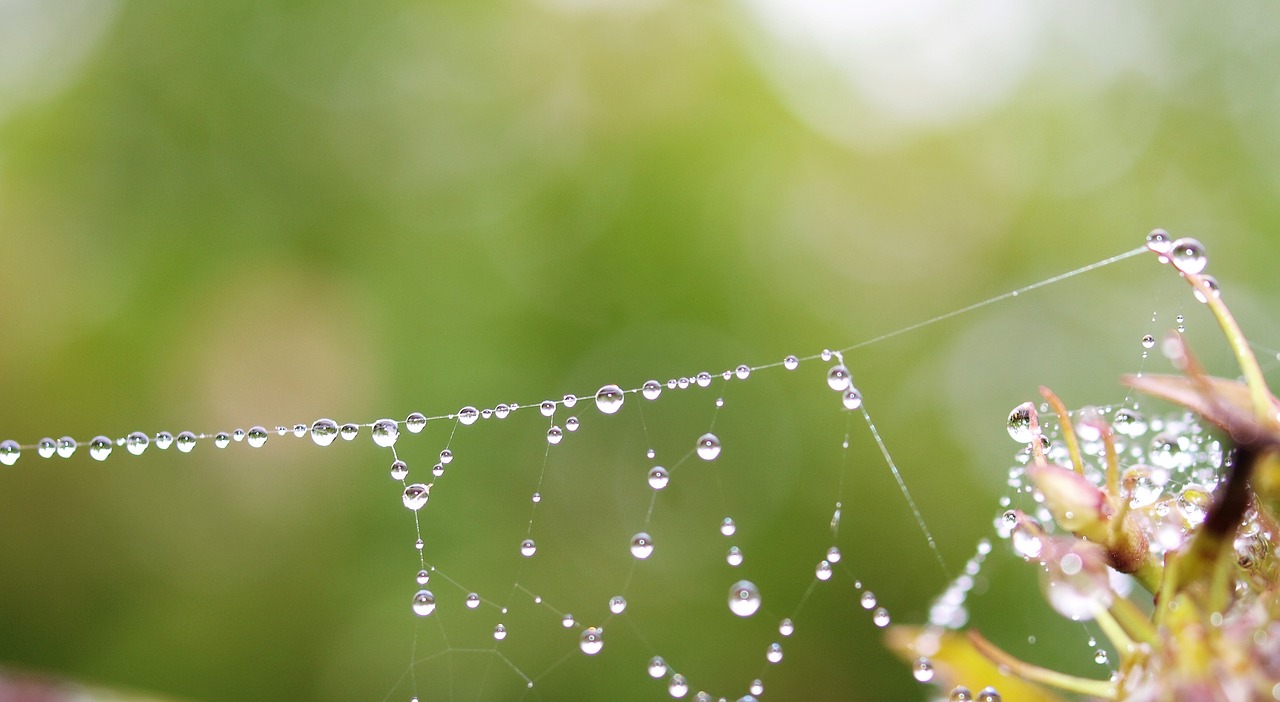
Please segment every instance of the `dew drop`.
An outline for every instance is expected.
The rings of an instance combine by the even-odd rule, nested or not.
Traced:
[[[883,607],[878,607],[873,611],[872,620],[874,625],[879,628],[883,628],[889,625],[891,618],[887,609]]]
[[[870,610],[876,607],[877,601],[876,596],[869,590],[862,593],[860,597],[860,605],[866,610]]]
[[[726,555],[726,562],[731,566],[736,567],[742,564],[744,556],[741,550],[738,546],[731,546]]]
[[[716,459],[719,455],[721,451],[721,445],[720,441],[716,435],[711,433],[707,433],[699,437],[696,446],[697,455],[704,461],[711,461]]]
[[[42,458],[50,458],[55,454],[57,446],[55,442],[49,438],[42,438],[37,444],[37,454]],[[159,445],[159,441],[157,438],[157,445]]]
[[[232,439],[237,442],[242,442],[246,436],[246,432],[242,429],[237,428],[232,433]]]
[[[21,453],[19,444],[15,441],[11,440],[6,440],[0,443],[0,462],[7,466],[13,466],[19,458]]]
[[[676,698],[682,698],[688,693],[689,687],[686,679],[682,674],[676,673],[671,678],[668,685],[668,691],[671,697]]]
[[[147,435],[141,432],[136,431],[128,434],[125,440],[125,446],[129,453],[133,455],[141,455],[150,444],[150,440]],[[0,456],[0,460],[3,460],[3,456]]]
[[[225,432],[217,432],[214,437],[214,445],[220,449],[226,448],[230,442],[230,435]]]
[[[494,416],[499,419],[504,419],[509,416],[511,409],[510,405],[503,403],[497,405],[494,409]]]
[[[424,548],[424,541],[420,538],[415,541],[414,547],[417,551],[421,552]]]
[[[931,662],[926,658],[920,657],[912,664],[912,673],[914,678],[921,683],[925,683],[931,681],[934,675],[934,670]]]
[[[548,444],[555,445],[559,444],[562,440],[563,436],[563,430],[558,426],[551,426],[546,433],[546,439]]]
[[[632,537],[630,543],[630,551],[634,558],[643,560],[649,558],[652,554],[654,550],[654,545],[652,539],[648,533],[644,532],[639,532]]]
[[[596,627],[589,627],[581,633],[579,644],[580,650],[587,655],[596,655],[603,649],[603,630]]]
[[[744,364],[737,367],[734,372],[735,375],[738,379],[743,380],[747,379],[751,373],[751,368]]]
[[[783,651],[780,643],[775,642],[770,645],[766,653],[766,660],[771,663],[779,663],[783,657]]]
[[[1166,256],[1172,252],[1173,246],[1173,241],[1167,231],[1158,228],[1151,231],[1146,238],[1146,245],[1148,249],[1160,255],[1162,261],[1166,261]]]
[[[622,407],[624,400],[624,392],[616,385],[605,385],[598,390],[595,397],[596,406],[603,414],[614,414]]]
[[[403,460],[396,459],[391,463],[390,476],[395,480],[403,480],[406,478],[408,470],[407,465]]]
[[[428,501],[430,489],[427,485],[416,483],[405,487],[402,496],[402,501],[405,507],[413,511],[419,511]]]
[[[793,355],[789,355],[783,359],[783,365],[786,370],[797,370],[799,363],[799,359]]]
[[[419,571],[416,576],[416,582],[420,585],[426,585],[429,581],[429,575],[428,571],[424,569]]]
[[[826,556],[826,560],[833,564],[838,563],[841,559],[842,555],[840,551],[837,547],[833,546],[828,549]]]
[[[1216,298],[1220,296],[1220,291],[1217,279],[1210,275],[1202,275],[1202,281],[1210,291],[1211,295]],[[1193,288],[1193,295],[1200,303],[1207,303],[1208,299],[1198,288]]]
[[[963,686],[957,686],[949,693],[948,702],[973,702],[974,698],[971,690]]]
[[[179,452],[188,453],[194,448],[196,441],[195,435],[189,431],[182,431],[177,436],[175,440],[175,444]],[[61,446],[59,451],[61,454]]]
[[[266,429],[261,426],[254,426],[247,432],[247,443],[253,448],[260,448],[265,445],[269,435]]]
[[[410,432],[416,434],[421,432],[427,424],[426,416],[419,412],[413,412],[406,417],[405,424],[405,428]]]
[[[654,656],[649,660],[647,667],[648,674],[651,678],[658,679],[664,677],[668,670],[665,660],[660,656]]]
[[[731,517],[725,517],[722,521],[720,528],[720,532],[725,536],[732,536],[736,531],[736,525],[734,521]]]
[[[531,501],[536,504],[536,503],[540,503],[542,498],[540,492],[534,492],[531,498]]]
[[[103,461],[107,459],[112,451],[112,443],[106,436],[97,436],[89,443],[89,453],[92,458],[98,461]]]
[[[352,423],[344,423],[339,430],[339,434],[342,439],[346,441],[350,441],[355,439],[359,432],[359,425]]]
[[[505,639],[507,635],[506,627],[502,624],[497,624],[493,631],[493,639],[500,641]]]
[[[381,419],[373,424],[371,430],[371,435],[375,444],[384,448],[389,448],[395,445],[399,436],[399,429],[395,420],[389,419]]]
[[[831,350],[824,348],[820,355],[821,360],[825,362],[829,362],[833,358],[833,354]]]
[[[848,369],[842,364],[837,364],[828,371],[827,378],[827,382],[830,388],[835,391],[841,392],[850,387],[851,379]]]
[[[761,597],[757,586],[749,580],[740,580],[731,585],[728,596],[728,605],[731,612],[740,617],[750,617],[758,611],[761,605]]]
[[[565,423],[565,427],[568,431],[573,432],[577,431],[580,425],[580,423],[577,417],[572,416],[567,418]]]
[[[1147,334],[1142,337],[1141,342],[1142,347],[1146,349],[1150,349],[1154,348],[1155,344],[1155,339],[1153,335]]]
[[[1099,665],[1106,665],[1109,661],[1109,656],[1107,650],[1099,648],[1095,651],[1094,658],[1095,663]]]
[[[647,400],[656,400],[661,395],[662,387],[658,381],[654,380],[649,380],[644,382],[641,388],[641,395]]]
[[[520,549],[521,555],[526,558],[531,557],[535,554],[537,549],[536,544],[532,539],[526,539],[521,542]]]
[[[753,695],[762,695],[764,692],[764,687],[763,682],[759,679],[754,679],[749,686],[749,692]]]
[[[626,610],[627,602],[625,598],[620,595],[618,595],[611,598],[608,605],[609,611],[614,614],[621,614]]]
[[[539,408],[541,414],[546,417],[554,415],[556,408],[556,403],[551,400],[545,400],[540,403]]]
[[[977,702],[1002,702],[1002,698],[999,692],[994,687],[987,687],[978,693]]]
[[[863,401],[862,395],[858,389],[854,387],[850,387],[844,391],[842,398],[842,403],[845,408],[849,410],[856,410],[862,407]]]
[[[830,562],[824,559],[818,563],[814,573],[819,581],[828,581],[832,576],[833,571]]]
[[[651,448],[646,450],[646,457],[652,460],[655,458],[656,454],[655,450]]]
[[[412,603],[412,608],[415,613],[420,616],[427,616],[436,610],[436,602],[435,597],[430,590],[420,590],[414,595]]]
[[[474,424],[479,418],[479,412],[474,406],[465,406],[459,410],[456,416],[458,420],[462,425],[467,426]]]
[[[664,468],[660,466],[654,466],[648,473],[647,479],[650,487],[655,490],[659,490],[663,489],[668,485],[670,477],[668,471]]]
[[[1184,237],[1173,242],[1170,257],[1175,266],[1181,271],[1194,274],[1199,274],[1204,270],[1207,264],[1207,257],[1204,247],[1198,240],[1188,237]]]
[[[481,601],[479,595],[475,593],[470,593],[466,596],[465,605],[468,609],[476,609],[479,605]]]
[[[575,619],[572,614],[566,613],[562,618],[561,622],[563,627],[569,629],[573,627],[576,623]]]
[[[439,461],[443,464],[447,464],[451,463],[454,458],[454,455],[450,449],[443,449],[439,454]]]
[[[697,374],[695,381],[698,386],[704,388],[708,387],[711,383],[712,377],[710,373],[706,371],[704,371]]]
[[[1015,442],[1023,444],[1030,443],[1033,438],[1031,427],[1031,420],[1034,407],[1031,402],[1024,402],[1013,409],[1008,416],[1007,425],[1007,430],[1010,436]]]
[[[791,636],[795,630],[794,624],[790,618],[784,618],[779,625],[779,632],[782,636],[787,637]]]
[[[282,426],[277,426],[276,431],[279,436],[285,436],[290,431],[288,427]]]

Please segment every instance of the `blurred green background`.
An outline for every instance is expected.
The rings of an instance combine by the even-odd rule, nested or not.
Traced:
[[[152,2],[0,0],[0,388],[0,438],[222,430],[316,420],[363,421],[595,391],[848,345],[1135,247],[1153,226],[1204,240],[1223,290],[1256,342],[1273,347],[1280,222],[1280,14],[1272,4],[852,2],[809,0],[529,0],[508,3]],[[510,699],[525,693],[522,680],[491,650],[496,611],[458,612],[461,590],[433,579],[442,606],[432,622],[411,616],[414,530],[385,471],[390,459],[364,436],[323,450],[292,437],[215,449],[42,461],[31,451],[0,473],[0,665],[187,700]],[[628,589],[632,610],[609,626],[606,652],[590,660],[543,610],[513,607],[503,657],[539,680],[529,699],[663,698],[643,663],[660,651],[699,688],[734,697],[764,671],[767,699],[924,699],[928,694],[888,652],[857,602],[852,577],[874,588],[899,622],[919,622],[945,581],[860,421],[847,422],[813,361],[791,376],[776,370],[724,389],[724,464],[676,475],[653,517],[659,552]],[[1072,405],[1120,401],[1116,375],[1138,368],[1141,334],[1166,330],[1181,311],[1212,369],[1233,374],[1202,312],[1169,272],[1146,256],[852,353],[847,361],[953,572],[990,528],[1013,449],[1002,426],[1007,411],[1049,383]],[[715,390],[694,391],[647,406],[642,430],[635,396],[614,421],[581,407],[583,430],[550,458],[535,530],[542,550],[526,565],[515,554],[543,460],[545,420],[532,412],[459,432],[457,460],[422,516],[429,554],[451,577],[503,600],[517,580],[591,625],[631,565],[617,544],[638,528],[647,502],[645,444],[677,458],[708,425]],[[1101,678],[1083,629],[1046,613],[1029,567],[994,555],[974,603],[975,625],[1027,658]],[[811,582],[836,498],[846,501],[840,576],[808,598],[782,664],[765,670],[762,643]],[[723,608],[729,572],[714,525],[726,511],[737,518],[748,570],[765,591],[768,613],[740,622]],[[423,476],[449,433],[443,422],[401,442],[415,476]],[[417,685],[403,677],[411,657],[454,650],[416,666]],[[847,426],[854,445],[846,458],[838,449]]]

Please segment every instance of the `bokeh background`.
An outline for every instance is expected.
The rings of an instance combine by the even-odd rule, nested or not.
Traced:
[[[354,422],[579,393],[846,346],[1137,246],[1153,226],[1204,240],[1222,287],[1256,342],[1273,348],[1280,238],[1280,12],[1267,2],[1185,6],[1158,3],[840,2],[833,0],[521,0],[513,2],[168,2],[0,0],[0,438],[222,430],[332,418]],[[404,677],[410,658],[438,651],[440,629],[410,615],[415,537],[381,452],[365,437],[327,449],[275,436],[258,452],[243,445],[92,459],[40,460],[30,451],[0,475],[0,666],[175,700],[511,699],[525,690],[497,655],[456,653],[417,665],[417,685]],[[898,622],[919,622],[946,582],[860,423],[848,424],[812,362],[793,377],[763,373],[729,392],[719,425],[751,446],[717,483],[689,481],[654,518],[672,544],[730,506],[771,612],[759,622],[728,621],[721,541],[704,557],[693,535],[629,591],[634,607],[598,659],[574,655],[574,633],[512,615],[504,656],[540,679],[529,699],[663,698],[643,666],[657,647],[700,687],[735,697],[763,669],[761,639],[810,583],[837,492],[846,500],[841,576],[808,599],[784,662],[766,672],[766,699],[923,699],[930,695],[889,652],[855,600],[852,576],[875,588]],[[1234,373],[1202,312],[1171,274],[1146,256],[854,352],[849,365],[953,571],[990,529],[1013,450],[1002,425],[1008,410],[1048,383],[1073,404],[1118,402],[1117,374],[1138,369],[1141,334],[1167,329],[1179,312],[1214,370]],[[588,623],[627,567],[608,535],[632,533],[646,493],[636,398],[610,427],[583,408],[584,438],[549,472],[546,511],[535,524],[553,571],[517,571],[529,490],[543,460],[541,416],[460,435],[453,498],[433,497],[424,538],[449,572],[504,596],[516,579],[557,595]],[[974,604],[974,624],[1025,657],[1099,678],[1085,630],[1046,613],[1029,567],[993,556]],[[708,423],[710,393],[646,409],[660,456],[679,456]],[[474,621],[440,607],[450,648],[490,648],[494,611]],[[425,470],[449,432],[440,423],[405,450],[414,471]],[[848,457],[836,449],[848,425],[855,441]]]

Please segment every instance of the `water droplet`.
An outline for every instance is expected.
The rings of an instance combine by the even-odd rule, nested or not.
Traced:
[[[89,443],[89,453],[92,458],[98,461],[103,461],[107,459],[112,451],[112,443],[106,436],[97,436]]]
[[[1120,408],[1114,413],[1112,421],[1113,429],[1119,434],[1133,438],[1137,438],[1146,432],[1148,427],[1141,414],[1132,409]]]
[[[295,425],[292,430],[296,437],[301,438],[307,434],[308,429],[307,425],[299,423]]]
[[[722,521],[720,528],[720,532],[725,536],[732,536],[736,531],[736,525],[734,521],[731,517],[725,517]]]
[[[371,435],[375,444],[384,448],[389,448],[395,445],[399,436],[399,429],[395,420],[389,419],[381,419],[373,424],[371,430]]]
[[[424,541],[420,538],[415,541],[414,547],[417,551],[421,552],[424,548]]]
[[[782,636],[787,637],[791,636],[795,630],[794,624],[790,618],[784,618],[779,625],[779,632]]]
[[[50,458],[55,454],[57,446],[56,442],[50,438],[42,438],[37,444],[37,454],[42,458]]]
[[[470,593],[466,596],[465,603],[466,607],[474,610],[480,605],[481,600],[478,594],[474,593]]]
[[[721,451],[721,443],[717,436],[711,433],[707,433],[699,437],[696,446],[697,455],[704,461],[711,461],[716,459],[719,455]]]
[[[404,480],[407,475],[407,464],[402,460],[396,459],[391,463],[390,476],[395,480]]]
[[[764,687],[763,682],[759,679],[754,679],[749,686],[749,692],[753,695],[762,695],[764,692]],[[739,702],[743,702],[740,699]]]
[[[494,409],[494,415],[499,419],[505,419],[511,413],[511,407],[507,404],[503,403],[497,405]]]
[[[416,582],[421,585],[426,585],[429,581],[429,574],[427,570],[420,570],[416,576]]]
[[[682,674],[676,673],[671,678],[668,685],[668,691],[671,697],[676,698],[682,698],[688,693],[689,687],[685,678]]]
[[[1109,661],[1109,657],[1108,652],[1104,649],[1096,649],[1094,656],[1094,660],[1097,665],[1106,665]]]
[[[860,391],[854,387],[850,387],[842,394],[842,402],[844,407],[849,410],[856,410],[862,407],[863,401]]]
[[[833,546],[828,549],[826,556],[826,560],[831,564],[838,563],[841,559],[842,555],[840,551],[837,547]]]
[[[494,629],[493,634],[493,639],[500,641],[505,639],[507,635],[506,627],[502,624],[497,624]]]
[[[179,452],[188,453],[194,448],[196,441],[195,435],[189,431],[182,431],[177,436],[175,440],[175,444]],[[61,446],[58,452],[61,453]]]
[[[7,466],[13,466],[19,458],[21,453],[20,446],[16,441],[10,440],[6,440],[0,443],[0,462]]]
[[[539,492],[534,492],[531,498],[531,501],[536,504],[541,502],[541,496]]]
[[[450,449],[443,449],[439,454],[439,461],[443,464],[447,464],[451,463],[454,458],[454,455]]]
[[[699,387],[706,388],[711,384],[712,377],[709,372],[704,371],[697,374],[696,379],[696,383]]]
[[[948,697],[948,702],[973,702],[974,698],[972,692],[967,687],[961,686],[956,686],[950,693]]]
[[[402,496],[402,501],[405,507],[414,511],[418,511],[428,502],[430,487],[419,483],[415,483],[405,487]]]
[[[820,354],[821,360],[825,362],[829,362],[833,358],[833,354],[831,350],[824,348]]]
[[[794,370],[798,368],[799,360],[795,355],[789,355],[783,359],[783,365],[786,370]]]
[[[1170,254],[1171,260],[1179,270],[1187,273],[1198,274],[1204,270],[1207,264],[1207,256],[1203,246],[1197,239],[1185,237],[1176,240],[1173,244]]]
[[[242,429],[236,428],[232,433],[232,439],[237,442],[242,442],[246,436],[246,432]]]
[[[648,380],[641,386],[641,395],[647,400],[656,400],[661,395],[662,387],[658,381],[654,380]]]
[[[751,368],[744,364],[739,366],[734,370],[734,374],[738,379],[743,380],[747,379],[751,373]]]
[[[651,448],[646,450],[646,457],[650,459],[654,459],[656,455],[655,450]]]
[[[550,417],[555,414],[556,404],[553,400],[545,400],[540,403],[539,408],[541,414],[546,417]]]
[[[770,644],[766,654],[766,660],[771,663],[779,663],[783,657],[783,651],[780,643],[775,642],[775,643]]]
[[[359,425],[352,423],[344,423],[339,430],[339,434],[342,439],[346,441],[354,440],[358,436],[359,430]]]
[[[595,397],[596,406],[603,414],[614,414],[622,407],[624,400],[624,393],[617,385],[605,385],[598,390]]]
[[[1155,344],[1155,338],[1152,334],[1147,334],[1142,337],[1141,342],[1142,347],[1146,349],[1150,349],[1154,348]]]
[[[668,671],[668,667],[664,659],[660,656],[653,656],[648,663],[647,670],[650,677],[656,679],[664,677]]]
[[[873,611],[872,620],[874,625],[879,628],[883,628],[889,625],[890,621],[890,615],[887,609],[883,607],[878,607]]]
[[[261,426],[254,426],[247,432],[247,444],[254,448],[260,448],[265,445],[269,435],[265,428]]]
[[[136,431],[128,434],[125,440],[125,446],[129,453],[133,455],[141,455],[150,444],[150,440],[146,434]],[[0,456],[0,460],[2,460],[3,456]]]
[[[415,613],[420,616],[427,616],[434,612],[436,607],[436,602],[435,597],[431,591],[423,589],[419,591],[414,595],[412,603],[412,608]]]
[[[820,561],[815,570],[815,574],[818,580],[823,581],[829,580],[832,576],[832,568],[830,562],[824,559]]]
[[[1010,436],[1015,442],[1023,444],[1030,443],[1033,439],[1031,427],[1031,421],[1035,406],[1030,402],[1024,402],[1016,407],[1010,412],[1007,422],[1007,430]]]
[[[851,385],[851,378],[848,369],[842,364],[837,364],[828,370],[827,379],[827,383],[832,390],[839,392],[846,390]]]
[[[989,686],[980,691],[978,695],[977,702],[1002,702],[1002,698],[999,692],[994,688]]]
[[[731,612],[740,617],[748,617],[754,615],[759,609],[761,605],[761,597],[757,586],[749,580],[741,580],[732,584],[729,590],[728,605]]]
[[[572,614],[566,613],[562,618],[562,626],[567,629],[572,628],[576,623],[575,619]]]
[[[632,537],[630,544],[630,551],[633,556],[638,559],[646,559],[653,553],[654,547],[652,539],[648,533],[644,532],[639,532]]]
[[[230,435],[225,432],[217,432],[214,437],[214,443],[217,448],[222,449],[227,447],[230,442]]]
[[[579,647],[582,652],[587,655],[596,655],[603,649],[603,630],[596,627],[588,627],[582,633],[580,637]]]
[[[620,614],[624,612],[627,606],[627,602],[625,598],[620,595],[618,595],[611,598],[608,605],[609,611],[614,614]]]
[[[738,546],[731,546],[726,555],[726,562],[731,566],[736,567],[742,564],[745,557]]]
[[[567,394],[562,397],[563,407],[570,408],[574,407],[578,399],[576,395],[572,394]]]
[[[572,417],[567,418],[565,423],[567,431],[573,432],[578,430],[580,423],[577,417],[570,416]]]
[[[869,590],[862,593],[860,597],[860,605],[866,610],[870,610],[876,607],[877,601],[876,596]]]
[[[537,549],[536,544],[532,539],[526,539],[521,542],[520,549],[521,555],[526,558],[531,557],[535,554]]]
[[[474,424],[479,418],[479,412],[474,406],[465,406],[459,410],[456,416],[459,422],[463,425],[468,426]]]
[[[1160,255],[1162,261],[1167,261],[1166,256],[1173,250],[1173,241],[1167,231],[1158,228],[1151,231],[1146,238],[1146,245],[1148,249]]]
[[[1202,275],[1202,281],[1210,291],[1211,295],[1215,298],[1220,297],[1220,289],[1217,279],[1210,275]],[[1193,288],[1193,295],[1200,303],[1207,303],[1208,299],[1198,288]]]
[[[650,487],[655,490],[659,490],[663,489],[668,485],[670,476],[667,470],[660,466],[654,466],[648,473],[647,479]]]
[[[432,466],[432,473],[434,477],[441,477],[444,473],[444,469],[443,464],[437,463]]]
[[[548,444],[555,445],[559,444],[563,437],[563,432],[559,426],[551,426],[546,433],[546,439]]]
[[[912,664],[912,673],[914,678],[919,682],[923,683],[931,681],[934,675],[934,670],[931,662],[926,658],[920,657]]]

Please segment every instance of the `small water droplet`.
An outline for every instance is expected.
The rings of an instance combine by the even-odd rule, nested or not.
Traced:
[[[254,448],[260,448],[265,445],[269,435],[266,429],[261,426],[253,426],[248,432],[246,437],[248,445]]]
[[[570,416],[572,417],[567,418],[565,423],[565,427],[568,431],[573,432],[578,430],[580,423],[577,417]]]
[[[833,358],[833,354],[831,350],[824,348],[820,355],[821,360],[825,362],[829,362]]]
[[[559,426],[551,426],[546,433],[546,439],[548,444],[555,445],[559,444],[563,437],[563,432]]]
[[[837,364],[828,371],[827,378],[827,382],[830,388],[835,391],[841,392],[850,387],[851,381],[851,377],[847,368],[842,364]]]
[[[840,551],[837,547],[833,546],[828,549],[826,556],[826,560],[833,564],[838,563],[841,559],[842,555]]]
[[[818,563],[814,573],[819,581],[828,581],[832,576],[833,571],[830,562],[824,559]]]
[[[850,387],[844,391],[842,398],[842,403],[845,408],[849,410],[856,410],[862,407],[863,401],[862,395],[858,389],[854,387]]]
[[[872,620],[874,625],[879,628],[883,628],[889,625],[890,621],[890,615],[887,609],[883,607],[878,607],[873,611]]]
[[[424,541],[420,538],[415,541],[414,547],[417,551],[421,552],[424,548]]]
[[[787,355],[783,361],[783,365],[786,370],[794,370],[798,368],[799,360],[795,355]]]
[[[339,434],[342,439],[346,441],[354,440],[358,436],[359,430],[359,426],[354,423],[344,423],[339,430]]]
[[[660,656],[654,656],[649,660],[647,667],[647,671],[650,677],[656,679],[664,677],[668,670],[665,660]]]
[[[650,487],[655,490],[659,490],[663,489],[668,485],[670,476],[667,470],[660,466],[654,466],[648,473],[647,480]]]
[[[619,411],[623,404],[624,400],[624,392],[616,385],[605,385],[598,390],[595,397],[596,405],[600,412],[607,414],[613,414]]]
[[[596,627],[588,627],[582,633],[580,637],[579,647],[582,652],[587,655],[596,655],[603,649],[603,630]]]
[[[627,602],[625,598],[620,595],[618,595],[611,598],[608,605],[609,611],[614,614],[622,614],[625,610],[627,606]]]
[[[465,406],[459,410],[456,416],[458,420],[462,425],[467,426],[474,424],[479,418],[479,412],[474,406]]]
[[[389,419],[381,419],[373,424],[371,430],[371,435],[375,444],[384,448],[389,448],[395,445],[399,436],[399,429],[395,420]]]
[[[179,452],[188,453],[194,448],[196,441],[195,435],[189,431],[182,431],[177,436],[175,440],[175,444]],[[61,446],[59,451],[61,454]]]
[[[432,468],[432,473],[434,477],[441,477],[444,473],[444,469],[443,464],[439,463],[435,463]]]
[[[970,689],[963,686],[958,686],[953,688],[948,697],[948,702],[973,702],[974,698]]]
[[[217,432],[214,437],[214,445],[220,449],[226,448],[230,442],[230,435],[225,432]]]
[[[646,457],[649,459],[654,459],[656,455],[656,451],[652,448],[646,449]]]
[[[1173,250],[1173,241],[1167,231],[1158,228],[1153,230],[1146,236],[1146,245],[1148,249],[1160,255],[1161,262],[1167,261],[1167,255]]]
[[[504,419],[509,416],[511,409],[510,405],[503,403],[497,405],[494,409],[494,416],[499,419]]]
[[[454,458],[453,452],[449,449],[443,449],[439,454],[439,461],[443,464],[448,464],[452,462]]]
[[[871,610],[876,607],[877,601],[876,596],[869,590],[862,593],[860,597],[860,605],[866,610]]]
[[[1188,237],[1183,237],[1173,242],[1170,258],[1176,267],[1181,271],[1194,274],[1199,274],[1204,270],[1207,264],[1207,257],[1204,247],[1198,240]]]
[[[922,657],[917,659],[912,666],[912,673],[914,678],[918,681],[922,683],[928,682],[932,680],[934,675],[934,670],[932,664],[927,658]]]
[[[1210,291],[1211,295],[1215,298],[1220,297],[1220,291],[1217,279],[1210,275],[1202,275],[1202,281]],[[1193,295],[1200,303],[1207,303],[1208,299],[1198,288],[1193,288]]]
[[[42,458],[50,458],[55,454],[57,446],[56,442],[50,438],[42,438],[37,444],[37,454]]]
[[[436,602],[434,594],[430,591],[424,589],[417,592],[413,597],[412,608],[415,613],[420,616],[427,616],[436,610]]]
[[[711,384],[712,377],[710,373],[706,371],[704,371],[697,374],[695,383],[700,387],[705,388]]]
[[[148,436],[141,432],[136,431],[128,434],[125,440],[125,446],[129,453],[133,455],[141,455],[150,444],[150,440]],[[2,460],[3,456],[0,456],[0,460]]]
[[[630,542],[630,551],[634,558],[643,560],[648,558],[653,553],[654,547],[652,539],[648,533],[644,532],[639,532],[633,536]]]
[[[779,632],[782,636],[787,637],[791,636],[795,630],[794,624],[790,618],[784,618],[779,625]]]
[[[562,401],[564,407],[569,408],[574,407],[578,399],[576,395],[572,394],[567,394],[563,396]]]
[[[699,437],[696,446],[697,455],[704,461],[711,461],[716,459],[719,455],[721,451],[721,445],[720,441],[716,435],[711,433],[707,433]]]
[[[92,458],[98,461],[103,461],[107,459],[112,451],[112,444],[111,440],[104,436],[97,436],[89,443],[89,453]]]
[[[1007,425],[1007,430],[1010,436],[1015,442],[1023,444],[1030,443],[1033,439],[1031,427],[1031,421],[1035,406],[1030,402],[1024,402],[1013,409],[1008,416]]]
[[[749,686],[749,692],[753,695],[762,695],[764,692],[764,687],[763,682],[759,679],[754,679]],[[743,702],[740,699],[739,702]]]
[[[474,610],[480,605],[481,600],[478,594],[474,593],[470,593],[466,596],[465,603],[466,607]]]
[[[429,498],[430,486],[418,483],[405,486],[402,496],[402,501],[405,507],[413,511],[417,511],[427,504]]]
[[[751,368],[745,364],[737,366],[734,372],[735,375],[738,379],[743,380],[747,379],[751,373]]]
[[[774,642],[776,643],[771,643],[766,653],[766,660],[771,663],[779,663],[783,657],[783,651],[780,643]]]
[[[1094,658],[1095,663],[1099,665],[1106,665],[1109,661],[1109,656],[1107,650],[1099,648],[1095,651]]]
[[[1154,348],[1156,340],[1154,336],[1150,334],[1147,334],[1142,337],[1141,342],[1142,347],[1146,349],[1150,349]]]
[[[741,565],[744,559],[744,556],[741,550],[738,546],[731,546],[726,555],[726,562],[731,566],[736,567]]]
[[[406,417],[405,424],[405,428],[410,432],[416,434],[421,432],[426,425],[427,421],[426,416],[419,412],[412,412]]]
[[[424,585],[428,584],[430,577],[428,571],[424,569],[419,571],[416,576],[416,582],[420,585]]]
[[[572,614],[566,613],[562,618],[562,626],[567,629],[573,628],[576,623],[575,619]]]
[[[978,693],[977,702],[1002,702],[1002,698],[999,692],[993,687],[988,686]]]
[[[232,433],[232,439],[237,442],[242,442],[246,436],[246,432],[242,429],[236,428]]]
[[[397,459],[392,462],[390,472],[390,476],[395,480],[399,481],[405,479],[407,475],[407,464],[402,460]]]
[[[555,412],[557,404],[551,400],[544,400],[539,405],[539,409],[541,414],[546,417],[551,417]]]
[[[6,440],[0,443],[0,462],[7,466],[11,466],[15,464],[19,458],[21,453],[20,446],[15,440]]]
[[[671,678],[668,685],[668,691],[671,697],[676,698],[682,698],[688,693],[689,689],[688,683],[682,674],[676,673]]]
[[[526,558],[531,557],[535,554],[537,549],[536,544],[532,539],[526,539],[521,542],[520,549],[521,555]]]
[[[761,596],[756,585],[749,580],[739,580],[730,586],[728,598],[728,605],[731,612],[740,617],[750,617],[758,611],[761,605]]]
[[[292,431],[296,437],[300,438],[304,437],[308,433],[308,429],[307,425],[299,423],[299,424],[294,425]]]
[[[641,395],[647,400],[656,400],[661,395],[662,387],[658,381],[654,380],[649,380],[644,382],[641,388]]]
[[[736,531],[736,525],[734,521],[731,517],[726,517],[721,521],[720,532],[725,536],[732,536]]]
[[[507,635],[506,627],[502,624],[497,624],[494,629],[493,634],[493,639],[500,641],[505,639]]]
[[[530,500],[534,503],[539,503],[541,500],[541,496],[539,492],[534,492]]]

